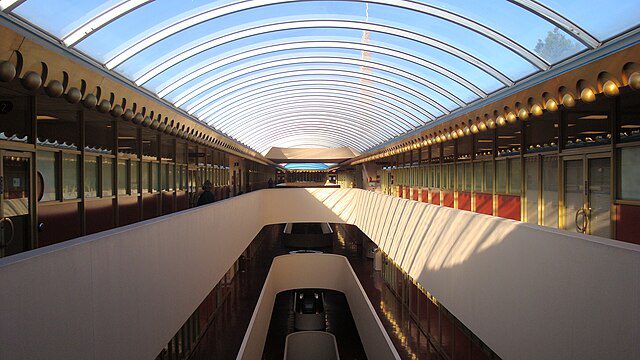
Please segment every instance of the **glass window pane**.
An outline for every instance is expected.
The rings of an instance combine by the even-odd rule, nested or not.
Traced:
[[[150,184],[150,176],[149,178],[150,170],[150,163],[148,162],[143,162],[142,165],[142,172],[141,176],[142,190],[143,193],[151,192],[150,189],[151,189]]]
[[[483,191],[486,193],[493,193],[493,162],[491,161],[486,161],[483,163],[484,167],[484,182]]]
[[[481,192],[482,190],[483,179],[482,175],[483,169],[483,163],[479,162],[477,162],[473,164],[474,172],[474,186],[473,188],[475,192]]]
[[[640,147],[633,147],[631,148],[626,148],[620,149],[619,156],[619,164],[618,168],[620,181],[619,198],[623,200],[640,200],[640,179],[640,153]]]
[[[472,163],[465,163],[464,166],[465,167],[464,174],[465,175],[464,188],[465,191],[471,191],[472,189],[472,182],[473,178]]]
[[[521,191],[521,175],[520,160],[519,158],[509,159],[509,194],[515,195],[519,195]]]
[[[84,167],[84,187],[85,197],[91,198],[98,196],[98,185],[99,163],[97,157],[93,156],[85,156]]]
[[[113,174],[114,162],[113,158],[109,158],[103,157],[102,160],[102,196],[111,196],[114,194],[113,187]]]
[[[527,158],[525,162],[525,187],[526,209],[526,221],[533,224],[538,224],[538,198],[539,194],[538,167],[538,158]]]
[[[79,155],[71,154],[63,154],[63,199],[77,199],[79,196],[78,186],[79,182]]]
[[[160,181],[159,164],[154,162],[155,163],[151,163],[151,173],[153,187],[152,185],[152,191],[159,191],[161,190],[160,185]]]
[[[543,158],[542,177],[543,175],[543,225],[553,227],[558,227],[558,161],[557,156],[549,156]]]
[[[448,189],[453,190],[455,185],[455,169],[454,164],[449,164],[448,167]]]
[[[39,185],[42,190],[42,196],[38,201],[46,201],[57,200],[58,175],[56,153],[45,151],[37,151],[37,169],[41,182]]]
[[[137,161],[130,161],[130,175],[131,173],[130,184],[131,194],[137,194],[138,192],[139,173],[140,171],[139,166],[139,162]]]
[[[507,176],[507,161],[496,161],[495,165],[496,167],[496,193],[502,194],[506,194]]]
[[[127,161],[123,159],[119,159],[117,162],[118,190],[117,189],[118,195],[126,195],[127,193],[128,174],[127,173]]]

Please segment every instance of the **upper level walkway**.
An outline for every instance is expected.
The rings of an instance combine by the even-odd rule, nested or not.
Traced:
[[[640,346],[636,341],[640,334],[640,247],[606,239],[570,233],[494,217],[412,201],[355,189],[268,189],[254,192],[203,207],[177,213],[9,257],[0,260],[0,336],[4,339],[0,354],[2,359],[47,357],[66,358],[152,358],[229,268],[264,225],[289,222],[329,222],[355,224],[418,283],[430,292],[502,358],[640,358]]]

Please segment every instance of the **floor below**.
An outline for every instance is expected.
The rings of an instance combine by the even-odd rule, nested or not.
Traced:
[[[372,259],[366,257],[364,244],[369,240],[355,227],[347,225],[335,225],[336,235],[333,246],[322,250],[347,257],[377,313],[402,359],[442,359],[409,315],[408,310],[385,284],[379,271],[374,271]],[[191,354],[190,359],[235,359],[270,267],[273,258],[288,253],[289,249],[284,248],[280,238],[272,236],[263,240],[257,255],[247,264],[247,268],[236,276],[231,285],[231,291]],[[266,344],[267,348],[276,344]],[[350,358],[341,356],[344,360]]]

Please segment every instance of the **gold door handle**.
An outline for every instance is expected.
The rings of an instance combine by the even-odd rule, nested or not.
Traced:
[[[587,222],[587,217],[585,208],[581,208],[576,212],[575,217],[576,230],[581,233],[585,233],[586,232]],[[578,220],[581,215],[582,217],[581,221]],[[582,226],[579,225],[582,224]]]
[[[10,227],[10,235],[6,241],[4,238],[4,234],[2,234],[0,245],[0,248],[5,248],[13,241],[15,232],[13,221],[9,218],[7,217],[3,217],[5,218],[0,219],[0,223],[8,223]],[[1,229],[4,233],[4,224],[1,228]]]

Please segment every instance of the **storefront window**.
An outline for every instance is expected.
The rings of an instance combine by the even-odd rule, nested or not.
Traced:
[[[70,199],[77,199],[79,196],[78,186],[79,182],[79,155],[65,153],[62,157],[63,161],[63,199],[67,200]]]
[[[98,179],[99,173],[99,163],[97,157],[93,156],[85,156],[84,167],[84,189],[85,197],[89,198],[98,197],[98,187],[99,183]]]
[[[57,160],[56,153],[47,151],[37,151],[37,166],[39,186],[42,189],[39,201],[47,201],[58,200],[57,194],[58,180]]]
[[[496,193],[502,194],[506,194],[507,180],[507,160],[502,160],[500,161],[496,161],[495,165],[496,169]]]
[[[111,196],[114,194],[113,189],[113,173],[114,163],[113,158],[103,157],[102,160],[102,196],[105,197]]]
[[[465,169],[464,172],[465,179],[464,184],[464,190],[470,192],[472,189],[473,172],[473,168],[472,163],[465,163],[464,166]]]
[[[543,158],[542,176],[543,178],[543,225],[553,227],[558,227],[558,184],[559,180],[558,175],[558,156],[547,156]]]
[[[474,185],[473,190],[476,192],[482,192],[483,177],[482,176],[483,167],[483,163],[479,162],[477,162],[473,164],[474,172]]]
[[[539,194],[538,167],[538,157],[532,157],[525,160],[525,188],[526,210],[526,221],[533,224],[538,224],[538,198]]]
[[[618,168],[620,181],[619,182],[619,198],[622,200],[640,200],[640,182],[638,181],[640,178],[640,147],[631,147],[620,149],[619,154],[619,164]]]
[[[118,189],[118,195],[127,195],[128,171],[127,160],[120,159],[117,161]]]
[[[161,190],[160,185],[160,181],[159,164],[154,162],[155,163],[151,163],[151,169],[152,189],[153,193]]]
[[[143,162],[142,165],[141,184],[142,182],[142,192],[145,193],[151,192],[150,179],[149,174],[150,176],[150,163],[148,162]]]
[[[486,193],[492,193],[493,191],[493,162],[491,161],[486,161],[483,163],[484,169],[484,182],[483,191]]]
[[[137,194],[138,192],[139,173],[140,171],[139,166],[139,162],[137,161],[132,161],[134,160],[130,161],[130,175],[131,173],[130,182],[130,188],[131,194]]]
[[[509,159],[509,186],[508,193],[512,195],[519,195],[521,191],[521,161],[519,158]]]

